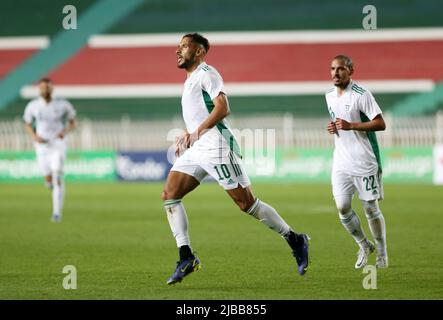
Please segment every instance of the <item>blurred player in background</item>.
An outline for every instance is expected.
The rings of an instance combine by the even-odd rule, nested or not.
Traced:
[[[184,35],[176,51],[178,68],[186,70],[187,74],[182,97],[182,111],[187,131],[179,140],[177,144],[177,153],[179,157],[173,166],[167,178],[162,195],[169,223],[179,249],[179,261],[173,275],[168,279],[167,284],[173,284],[179,282],[187,275],[200,268],[200,260],[192,253],[188,232],[188,221],[185,209],[182,202],[183,197],[198,186],[203,178],[210,174],[224,188],[240,209],[257,219],[282,236],[288,243],[297,262],[299,275],[304,275],[308,266],[308,236],[304,234],[296,234],[291,228],[280,216],[275,209],[259,199],[254,195],[250,186],[250,181],[240,162],[239,148],[225,120],[230,111],[223,80],[217,70],[205,63],[204,59],[209,49],[209,41],[198,33]]]
[[[331,62],[331,75],[334,86],[326,92],[326,101],[332,121],[327,126],[328,132],[335,135],[335,147],[333,159],[332,179],[332,187],[334,199],[339,212],[339,217],[342,224],[355,240],[360,247],[355,268],[361,268],[366,265],[370,254],[375,250],[373,243],[368,240],[361,226],[358,215],[353,211],[351,205],[354,192],[358,192],[373,237],[376,243],[376,268],[388,268],[385,221],[377,200],[383,200],[382,171],[378,146],[375,131],[384,130],[386,126],[380,108],[371,93],[365,88],[350,78],[354,71],[352,59],[343,55],[338,55]]]
[[[73,107],[68,101],[59,99],[53,99],[52,95],[53,89],[53,85],[51,80],[47,78],[43,78],[39,82],[40,97],[29,102],[25,109],[24,114],[25,128],[34,141],[35,150],[38,164],[45,178],[45,183],[48,188],[52,190],[52,203],[53,207],[52,222],[60,222],[62,213],[64,197],[63,167],[66,156],[66,135],[76,127],[76,123],[75,119],[76,113]]]

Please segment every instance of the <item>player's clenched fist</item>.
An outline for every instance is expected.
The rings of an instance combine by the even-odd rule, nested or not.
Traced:
[[[336,129],[337,130],[352,130],[352,124],[343,119],[337,118],[335,123]]]
[[[328,123],[327,129],[330,134],[334,134],[337,133],[337,129],[335,123],[331,121],[331,122]]]

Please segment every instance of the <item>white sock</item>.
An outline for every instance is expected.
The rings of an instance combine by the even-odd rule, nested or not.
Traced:
[[[284,221],[274,208],[267,204],[261,201],[257,198],[254,203],[251,207],[247,212],[249,214],[254,217],[267,226],[278,233],[282,236],[287,235],[291,229],[288,224]]]
[[[359,246],[363,248],[369,246],[367,238],[363,230],[362,231],[360,220],[358,216],[352,209],[352,195],[348,195],[339,195],[334,197],[339,214],[339,218],[341,223],[344,227],[352,236]]]
[[[387,255],[386,233],[386,229],[385,220],[383,215],[378,206],[378,202],[374,200],[375,201],[362,201],[363,206],[368,222],[371,233],[376,243],[377,251],[377,255]]]
[[[63,208],[64,200],[64,185],[62,176],[54,173],[53,178],[52,200],[53,204],[53,215],[57,216],[61,216]]]
[[[186,245],[190,246],[190,242],[188,232],[188,220],[185,209],[183,205],[181,200],[172,199],[164,201],[164,207],[166,211],[167,216],[170,227],[177,244],[178,249],[182,246]]]
[[[345,213],[339,212],[339,216],[340,220],[341,223],[344,227],[351,235],[360,247],[364,247],[368,246],[368,243],[367,238],[361,226],[360,220],[357,214],[351,209],[349,212]]]

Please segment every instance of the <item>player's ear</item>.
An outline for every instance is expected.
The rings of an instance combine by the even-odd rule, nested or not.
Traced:
[[[350,69],[350,71],[349,75],[352,75],[354,73],[354,69],[352,69],[354,68]]]

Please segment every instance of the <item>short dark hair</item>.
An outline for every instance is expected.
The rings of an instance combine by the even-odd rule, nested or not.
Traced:
[[[340,55],[335,56],[333,60],[340,60],[344,62],[346,67],[348,67],[349,70],[353,70],[353,62],[351,58],[345,55],[340,54]]]
[[[48,83],[52,83],[52,80],[48,77],[44,77],[42,78],[37,82],[39,83],[43,82]]]
[[[183,38],[188,37],[192,38],[192,41],[198,44],[203,46],[206,52],[208,52],[210,47],[209,40],[198,33],[188,33],[183,36]]]

